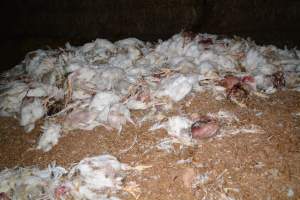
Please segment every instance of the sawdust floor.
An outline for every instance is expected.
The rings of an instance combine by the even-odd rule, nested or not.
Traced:
[[[188,113],[196,112],[202,114],[209,112],[216,112],[222,109],[234,112],[240,120],[241,125],[254,124],[261,126],[265,133],[255,133],[239,134],[220,139],[216,138],[200,141],[197,147],[190,147],[179,149],[179,145],[175,145],[175,151],[170,153],[158,149],[153,147],[163,138],[168,136],[165,130],[159,130],[152,134],[147,131],[151,124],[145,124],[140,128],[136,128],[130,125],[124,127],[124,131],[119,135],[115,132],[110,132],[101,127],[99,127],[92,131],[76,131],[66,134],[50,152],[44,153],[34,149],[40,132],[39,126],[31,133],[26,134],[18,124],[17,120],[10,118],[2,118],[0,132],[0,170],[6,167],[38,165],[44,167],[53,161],[66,167],[86,157],[107,153],[114,155],[122,162],[132,165],[151,165],[152,167],[140,173],[130,174],[124,182],[136,181],[140,188],[140,193],[136,191],[136,195],[140,194],[139,199],[159,199],[163,200],[174,199],[228,199],[232,197],[236,199],[299,199],[300,195],[300,116],[295,114],[300,112],[300,93],[283,91],[272,95],[267,99],[253,97],[247,102],[248,108],[242,108],[227,101],[216,101],[208,94],[202,94],[194,97],[190,106],[185,106],[184,102],[175,106]],[[202,182],[194,187],[188,187],[184,185],[183,178],[192,175],[202,175]],[[120,196],[124,199],[135,199],[132,194],[121,192]],[[190,159],[192,161],[184,164],[176,164],[177,160]],[[142,114],[137,112],[134,116]],[[186,101],[193,97],[189,96]],[[259,112],[263,113],[257,116]]]

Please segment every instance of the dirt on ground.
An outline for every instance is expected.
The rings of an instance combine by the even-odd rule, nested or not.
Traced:
[[[55,161],[59,165],[68,167],[86,157],[108,153],[114,155],[122,162],[133,166],[142,165],[148,165],[153,166],[141,172],[129,174],[125,181],[125,185],[134,180],[139,187],[132,193],[120,192],[119,196],[123,199],[154,199],[158,200],[179,199],[252,199],[300,199],[300,92],[280,91],[267,98],[251,97],[246,103],[248,108],[243,108],[227,100],[217,101],[208,93],[188,96],[185,100],[174,106],[185,113],[197,113],[201,115],[218,112],[220,109],[232,112],[238,117],[240,126],[253,124],[262,128],[263,132],[253,133],[241,133],[220,138],[216,137],[199,141],[196,146],[181,146],[175,143],[173,151],[168,152],[155,147],[162,139],[168,137],[166,130],[158,130],[153,132],[147,131],[152,123],[146,123],[139,127],[127,124],[120,135],[115,131],[109,131],[102,127],[98,127],[92,131],[74,131],[64,134],[57,145],[50,151],[46,153],[35,149],[41,130],[42,121],[32,133],[25,133],[15,118],[1,118],[0,137],[0,169],[9,168],[16,166],[29,166],[36,165],[42,168]],[[133,112],[133,120],[144,114],[144,111]],[[189,100],[192,104],[186,104]]]

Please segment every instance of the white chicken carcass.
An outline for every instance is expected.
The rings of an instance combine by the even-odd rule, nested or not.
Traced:
[[[95,111],[99,112],[98,119],[98,120],[102,122],[106,122],[107,121],[109,112],[112,105],[119,102],[121,98],[112,92],[98,92],[93,98],[89,106],[89,109]]]
[[[131,118],[130,116],[130,112],[126,106],[122,104],[115,104],[110,108],[107,121],[110,126],[117,129],[119,134],[120,133],[121,133],[123,125],[125,125],[127,121],[135,125],[135,124]]]
[[[53,146],[57,144],[59,139],[61,136],[61,125],[49,122],[45,122],[44,126],[43,127],[42,126],[43,132],[38,142],[37,149],[40,149],[46,152],[52,149]]]
[[[112,199],[108,197],[107,193],[115,193],[116,191],[121,189],[122,181],[125,175],[123,171],[128,169],[128,165],[120,163],[114,156],[108,155],[102,155],[93,157],[86,158],[81,161],[71,169],[68,175],[68,181],[64,183],[67,187],[71,188],[70,192],[74,199],[85,199],[89,200],[98,199],[108,200]]]
[[[13,81],[3,86],[0,96],[0,116],[13,116],[19,113],[21,109],[22,103],[23,100],[26,95],[29,88],[25,83],[17,81]]]
[[[192,89],[192,85],[193,85],[188,78],[182,75],[175,75],[163,80],[161,84],[159,89],[155,92],[155,96],[160,97],[167,96],[171,98],[172,100],[176,102],[181,100],[189,93],[190,93]]]
[[[20,124],[22,127],[23,125],[26,132],[29,132],[33,130],[35,126],[35,123],[36,121],[44,116],[46,111],[45,110],[44,108],[41,100],[37,98],[32,99],[24,102],[23,103],[21,110],[21,117]]]
[[[162,128],[166,130],[170,136],[172,136],[176,138],[180,141],[185,144],[190,144],[192,139],[191,133],[191,129],[192,121],[185,117],[178,116],[174,116],[167,119],[169,120],[160,124],[155,124],[148,130],[153,131],[157,129],[161,129]]]
[[[97,118],[99,114],[97,111],[91,111],[83,109],[77,109],[68,114],[66,118],[63,123],[63,129],[68,131],[71,130],[79,129],[84,130],[92,130],[96,127],[100,125],[99,120],[98,122]]]

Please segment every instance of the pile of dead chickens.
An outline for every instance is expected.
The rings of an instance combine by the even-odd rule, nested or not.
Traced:
[[[241,106],[244,106],[240,100],[251,93],[264,94],[270,94],[279,89],[287,89],[300,91],[300,51],[296,49],[280,49],[273,46],[258,46],[252,41],[236,37],[232,39],[218,39],[218,35],[200,34],[196,35],[188,32],[182,32],[165,41],[159,41],[155,43],[143,42],[134,38],[127,38],[113,43],[105,39],[99,39],[79,47],[74,47],[67,43],[65,47],[53,50],[38,50],[28,53],[21,63],[3,74],[0,84],[0,116],[10,116],[18,118],[27,133],[34,129],[36,121],[40,119],[44,119],[43,132],[36,148],[48,151],[56,144],[64,132],[76,129],[91,130],[98,126],[103,126],[110,130],[116,129],[121,133],[123,125],[129,122],[136,125],[148,120],[156,121],[154,117],[145,116],[140,119],[132,119],[130,111],[148,109],[153,113],[159,104],[161,111],[172,109],[172,103],[182,101],[188,94],[208,91],[212,92],[217,100],[229,99]],[[196,136],[201,134],[199,127],[203,121],[194,124],[186,120],[184,126],[189,127],[193,124],[193,132]],[[204,119],[205,123],[211,123],[211,129],[215,129],[212,119]],[[170,123],[179,119],[171,118]]]
[[[122,190],[123,179],[126,177],[126,171],[134,169],[129,166],[120,162],[114,157],[110,155],[102,155],[98,156],[86,158],[68,170],[51,163],[47,169],[41,169],[34,167],[7,169],[0,172],[0,199],[8,200],[27,199],[45,199],[49,200],[60,199],[85,199],[118,200],[115,193]]]

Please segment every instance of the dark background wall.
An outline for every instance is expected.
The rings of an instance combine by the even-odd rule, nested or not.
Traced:
[[[111,40],[115,40],[127,37],[136,37],[143,40],[155,41],[160,38],[165,39],[183,29],[196,31],[221,34],[229,36],[236,35],[252,38],[260,44],[274,44],[281,47],[288,45],[289,47],[300,46],[300,1],[296,0],[211,0],[75,0],[71,1],[55,0],[11,0],[1,4],[1,43],[0,48],[1,62],[0,66],[2,70],[13,66],[22,60],[26,52],[39,48],[55,47],[62,46],[68,41],[75,45],[79,45],[97,38],[107,38]]]

